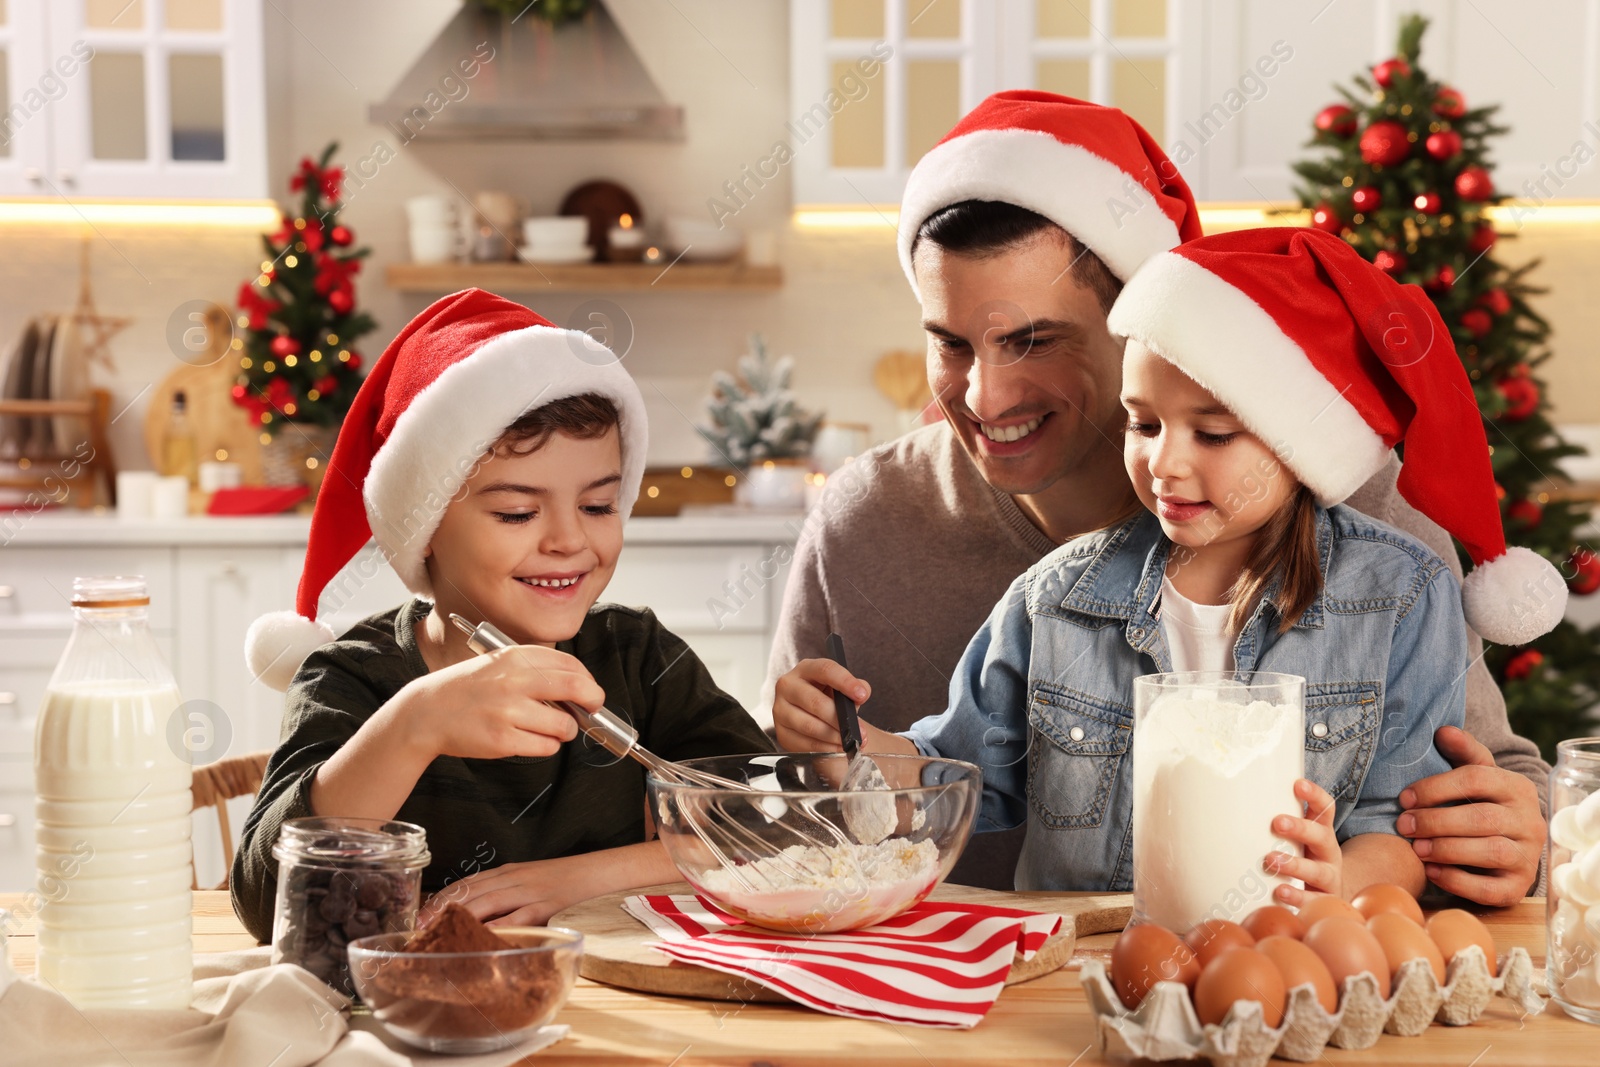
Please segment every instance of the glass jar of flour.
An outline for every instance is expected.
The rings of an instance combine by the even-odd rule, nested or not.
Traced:
[[[1133,743],[1133,810],[1134,922],[1155,922],[1181,935],[1203,919],[1218,918],[1236,921],[1270,900],[1274,885],[1298,882],[1264,871],[1263,860],[1272,849],[1300,854],[1299,846],[1273,835],[1271,823],[1276,814],[1300,814],[1303,808],[1293,794],[1294,781],[1304,775],[1304,678],[1276,673],[1187,672],[1150,675],[1135,679],[1135,719]]]
[[[1550,994],[1570,1016],[1600,1025],[1600,737],[1563,740],[1557,746],[1558,759],[1551,773],[1547,906],[1547,975]]]

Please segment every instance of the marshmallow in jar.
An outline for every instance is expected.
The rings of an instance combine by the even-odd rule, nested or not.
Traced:
[[[1564,740],[1557,745],[1558,759],[1551,773],[1547,908],[1548,937],[1547,976],[1551,995],[1571,1016],[1600,1025],[1600,737]]]
[[[1275,885],[1301,883],[1264,871],[1262,862],[1270,850],[1300,854],[1299,846],[1273,835],[1270,822],[1279,814],[1300,814],[1301,806],[1293,794],[1294,781],[1304,775],[1304,678],[1277,673],[1182,672],[1136,678],[1133,748],[1133,812],[1134,922],[1152,921],[1181,934],[1208,917],[1236,921],[1270,900]]]

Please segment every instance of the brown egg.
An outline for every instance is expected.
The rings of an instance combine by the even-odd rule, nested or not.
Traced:
[[[1243,920],[1242,926],[1258,943],[1263,939],[1270,936],[1284,936],[1299,940],[1303,938],[1306,928],[1300,917],[1288,908],[1278,905],[1266,905],[1255,910]]]
[[[1420,906],[1412,895],[1401,887],[1387,884],[1376,884],[1367,887],[1355,896],[1351,902],[1355,909],[1368,920],[1381,913],[1392,913],[1404,916],[1420,927],[1424,921]]]
[[[1497,975],[1497,963],[1494,939],[1485,925],[1473,915],[1461,909],[1447,909],[1436,913],[1426,921],[1426,932],[1435,943],[1446,961],[1452,960],[1457,952],[1471,944],[1478,944],[1483,948],[1491,975]]]
[[[1439,948],[1420,925],[1405,916],[1390,912],[1382,912],[1371,917],[1367,923],[1367,928],[1379,942],[1389,966],[1392,977],[1397,977],[1401,964],[1413,958],[1424,958],[1428,960],[1441,987],[1445,981],[1445,962]]]
[[[1346,977],[1364,972],[1371,973],[1376,980],[1380,996],[1386,1000],[1391,992],[1390,971],[1386,957],[1380,944],[1359,918],[1354,919],[1335,916],[1319,920],[1308,929],[1303,943],[1317,953],[1329,970],[1336,988],[1342,997]]]
[[[1308,932],[1320,919],[1332,917],[1341,917],[1364,923],[1365,917],[1351,905],[1338,896],[1327,894],[1309,894],[1307,900],[1298,908],[1298,916]]]
[[[1192,928],[1185,934],[1184,941],[1193,951],[1202,970],[1224,949],[1234,947],[1252,948],[1256,939],[1240,925],[1227,920],[1212,919],[1203,921]]]
[[[1302,942],[1287,935],[1270,935],[1258,941],[1257,950],[1272,961],[1283,977],[1286,992],[1291,992],[1300,985],[1313,985],[1318,1002],[1330,1015],[1336,1011],[1338,994],[1332,976],[1320,957]]]
[[[1200,973],[1200,967],[1191,949],[1172,932],[1158,925],[1146,923],[1127,927],[1116,941],[1111,954],[1111,976],[1114,987],[1125,1006],[1131,1010],[1137,1007],[1157,981],[1179,981],[1192,990]]]
[[[1271,959],[1253,949],[1234,946],[1221,951],[1203,969],[1194,990],[1193,1000],[1197,1015],[1203,1024],[1220,1024],[1236,1001],[1252,1000],[1261,1003],[1264,1023],[1270,1028],[1281,1024],[1285,1009],[1286,992],[1282,975]]]

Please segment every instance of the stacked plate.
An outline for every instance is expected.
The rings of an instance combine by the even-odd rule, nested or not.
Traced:
[[[80,399],[88,394],[87,368],[77,327],[70,315],[38,317],[29,321],[15,344],[0,356],[0,400],[45,400]],[[32,416],[0,415],[0,459],[38,458],[69,454],[88,437],[83,418],[75,416]]]

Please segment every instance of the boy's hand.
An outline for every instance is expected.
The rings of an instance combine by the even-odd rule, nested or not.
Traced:
[[[781,747],[789,751],[842,751],[842,743],[833,702],[834,691],[841,692],[858,706],[870,698],[870,686],[834,661],[826,659],[806,659],[776,681],[773,710],[777,739]],[[880,730],[861,720],[863,751],[905,751],[909,742]]]
[[[592,710],[603,707],[605,694],[579,659],[544,646],[518,645],[485,654],[431,673],[411,684],[417,688],[408,698],[408,724],[415,737],[437,755],[490,759],[511,756],[550,756],[577,735],[577,723],[571,715],[547,702],[567,700]]]
[[[1272,830],[1281,837],[1301,845],[1305,853],[1302,858],[1278,851],[1268,852],[1262,867],[1269,873],[1304,880],[1304,890],[1288,885],[1275,886],[1274,897],[1278,904],[1298,907],[1313,893],[1324,893],[1341,896],[1342,853],[1333,828],[1335,805],[1331,796],[1314,782],[1303,778],[1297,780],[1294,788],[1295,796],[1303,805],[1307,818],[1279,815],[1273,819]]]
[[[663,884],[681,877],[660,841],[652,841],[584,854],[544,860],[505,864],[450,883],[426,902],[418,918],[419,927],[426,926],[447,903],[460,903],[481,921],[497,925],[544,925],[555,914],[574,904],[621,889]]]

